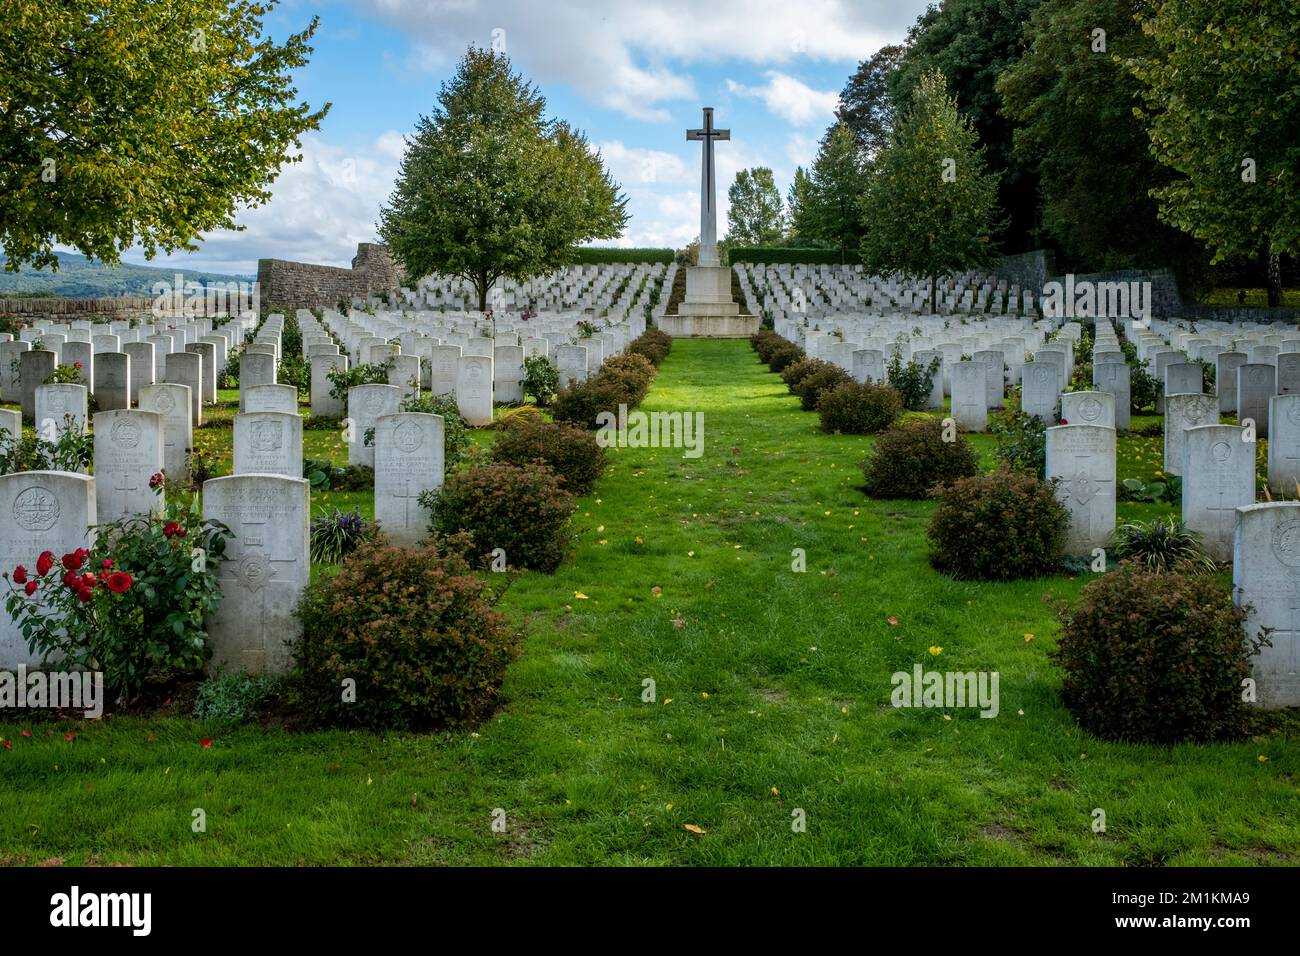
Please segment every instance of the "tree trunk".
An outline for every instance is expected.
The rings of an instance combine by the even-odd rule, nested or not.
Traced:
[[[477,290],[479,294],[479,312],[484,314],[487,310],[487,304],[488,284],[486,272],[480,272],[476,281]]]
[[[1266,239],[1265,253],[1266,275],[1267,305],[1271,308],[1281,307],[1283,303],[1283,293],[1281,273],[1280,256],[1273,251],[1271,236]]]
[[[932,275],[930,279],[930,301],[931,315],[937,314],[936,306],[937,296],[937,275]]]

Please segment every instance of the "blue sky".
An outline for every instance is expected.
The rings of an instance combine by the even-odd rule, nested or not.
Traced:
[[[266,21],[272,36],[282,37],[320,16],[311,64],[295,76],[301,98],[313,105],[334,104],[319,130],[302,139],[303,162],[285,166],[274,185],[272,202],[237,215],[245,231],[210,233],[197,253],[157,258],[150,264],[252,274],[258,258],[271,257],[347,266],[360,241],[374,241],[378,211],[391,189],[406,134],[434,102],[439,87],[468,45],[502,44],[516,67],[541,87],[551,115],[566,118],[587,133],[629,198],[630,226],[617,245],[682,246],[698,233],[699,145],[685,141],[685,128],[699,126],[701,105],[715,106],[717,124],[732,129],[732,140],[717,147],[720,234],[725,232],[726,188],[740,167],[771,165],[784,195],[797,164],[808,165],[833,114],[837,93],[858,63],[885,43],[899,42],[926,4],[915,0],[465,0],[285,0]],[[127,254],[126,260],[143,263],[141,254]]]

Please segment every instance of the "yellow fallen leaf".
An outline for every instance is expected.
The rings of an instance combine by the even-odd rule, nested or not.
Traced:
[[[574,591],[574,599],[585,600],[589,599],[587,595],[580,591]]]
[[[706,834],[705,830],[693,824],[685,824],[684,829],[695,834]]]
[[[1265,755],[1259,755],[1257,758],[1259,762],[1266,762],[1270,759]]]
[[[638,536],[634,539],[634,543],[638,545],[642,545],[644,543],[642,537]]]
[[[932,646],[928,649],[931,656],[939,656],[942,652],[943,648],[940,646]]]
[[[774,796],[779,795],[779,791],[777,787],[773,786],[772,788],[771,786],[771,792]]]
[[[890,615],[887,619],[889,624],[896,627],[899,623],[897,616]]]
[[[663,702],[664,705],[668,705],[672,702],[672,698],[665,698]]]
[[[598,533],[603,532],[605,529],[603,525],[599,525],[596,529]]]
[[[848,714],[848,710],[847,706],[842,706],[841,708],[841,712],[844,716]]]
[[[1024,641],[1027,643],[1033,640],[1034,636],[1032,633],[1024,633]]]
[[[653,596],[660,597],[662,593],[662,588],[659,586],[655,586],[651,589]]]

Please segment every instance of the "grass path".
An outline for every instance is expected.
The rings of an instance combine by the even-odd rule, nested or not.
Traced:
[[[114,719],[91,725],[0,724],[14,749],[0,752],[0,861],[83,860],[147,863],[934,864],[1294,864],[1300,860],[1300,763],[1294,741],[1279,735],[1232,745],[1162,748],[1102,744],[1080,733],[1058,702],[1052,599],[1073,597],[1082,581],[1064,578],[996,585],[955,583],[928,568],[924,538],[928,503],[870,502],[859,489],[868,438],[824,435],[741,341],[678,341],[642,410],[704,412],[706,453],[693,461],[670,449],[615,450],[610,473],[579,509],[574,556],[552,577],[524,575],[512,584],[501,607],[529,624],[527,648],[507,679],[503,712],[475,734],[423,737],[221,729],[183,720]],[[983,720],[974,711],[896,710],[889,706],[890,674],[917,664],[943,670],[998,670],[1002,712]],[[207,833],[190,831],[194,808],[206,811]],[[790,570],[795,547],[806,550],[807,573]],[[491,831],[493,809],[506,811],[507,833]],[[1106,811],[1106,833],[1092,832],[1094,807]],[[645,679],[655,681],[655,703],[641,701]],[[792,832],[794,811],[806,815],[807,832]]]

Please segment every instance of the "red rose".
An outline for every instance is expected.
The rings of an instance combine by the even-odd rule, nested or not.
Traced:
[[[76,596],[81,603],[86,603],[92,598],[92,592],[86,588],[82,588],[76,592]]]
[[[113,563],[111,559],[104,559],[101,565],[103,569],[107,570],[113,568]]]
[[[53,566],[55,562],[53,553],[49,551],[45,551],[38,557],[37,566],[37,571],[38,575],[43,576],[47,574]]]
[[[83,558],[76,552],[65,554],[62,559],[62,564],[66,570],[71,571],[79,569],[83,562]]]
[[[79,370],[83,367],[81,361],[76,361],[72,364],[74,368]]]
[[[125,593],[132,585],[133,581],[130,575],[124,572],[115,572],[108,577],[107,585],[110,591],[118,594]]]
[[[81,579],[83,587],[88,590],[93,588],[93,587],[96,582],[94,575],[88,572],[83,574]]]
[[[26,582],[25,591],[28,596],[34,594],[38,587],[38,583],[34,580]]]
[[[75,589],[79,584],[80,578],[70,571],[64,573],[64,575],[62,580],[64,585],[70,589]]]
[[[179,529],[178,523],[174,521],[169,521],[164,524],[163,532],[164,536],[169,539],[178,533]]]
[[[155,490],[164,483],[164,476],[162,472],[157,472],[149,479],[149,487]]]
[[[13,581],[18,584],[24,584],[27,580],[27,576],[28,572],[24,566],[19,565],[15,569],[12,576]]]

